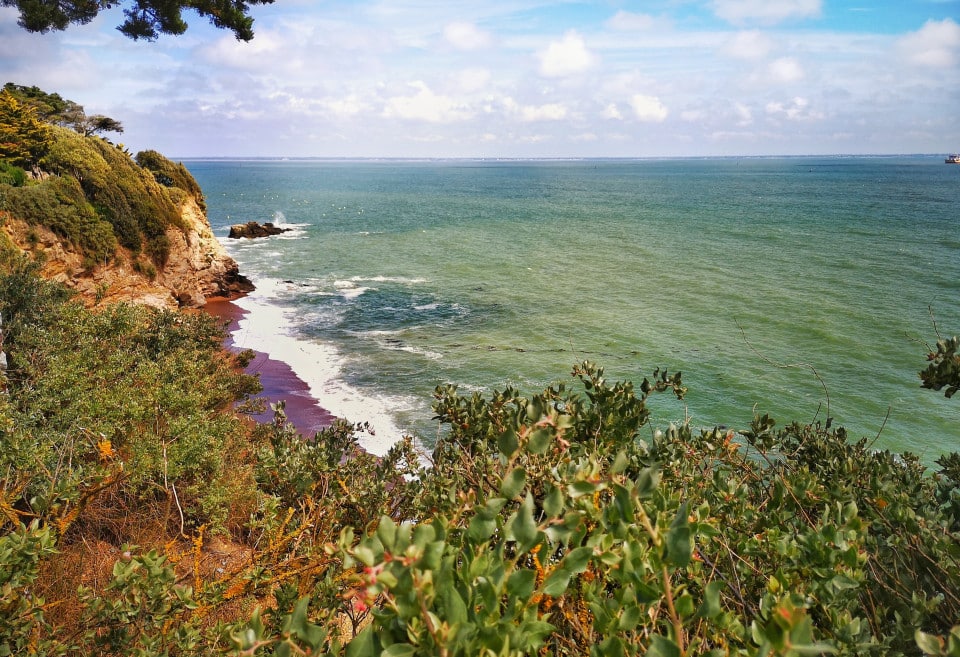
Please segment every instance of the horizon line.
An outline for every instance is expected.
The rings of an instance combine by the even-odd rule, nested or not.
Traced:
[[[843,158],[885,158],[906,157],[910,158],[943,157],[949,153],[843,153],[821,154],[713,155],[613,156],[519,156],[515,157],[503,156],[314,156],[252,155],[211,155],[173,156],[168,159],[184,161],[286,161],[419,162],[463,161],[472,162],[534,162],[621,161],[698,160],[778,159]]]

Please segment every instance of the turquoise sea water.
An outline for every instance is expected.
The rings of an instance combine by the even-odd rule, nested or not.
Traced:
[[[404,431],[431,445],[438,429],[430,409],[434,386],[453,381],[465,392],[516,386],[529,393],[568,377],[572,364],[587,358],[604,366],[608,380],[640,380],[657,367],[682,371],[689,393],[684,403],[657,398],[652,403],[656,425],[688,417],[695,426],[745,427],[756,409],[781,421],[825,419],[827,412],[856,437],[879,435],[877,447],[917,452],[930,462],[944,451],[960,449],[960,402],[920,388],[916,372],[925,365],[925,342],[936,340],[931,310],[944,335],[960,332],[960,168],[933,157],[823,158],[600,161],[187,161],[206,194],[210,223],[259,290],[240,302],[250,313],[235,337],[240,344],[272,353],[291,363],[324,407],[353,421],[371,421],[376,431],[367,446],[377,452]],[[245,242],[225,239],[229,224],[268,220],[294,229],[279,237]]]

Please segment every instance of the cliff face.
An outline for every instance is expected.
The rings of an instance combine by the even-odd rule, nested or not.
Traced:
[[[253,284],[239,273],[238,265],[226,252],[211,230],[205,215],[192,196],[182,201],[181,214],[185,228],[173,226],[165,229],[170,248],[165,267],[156,269],[156,273],[142,271],[120,247],[111,263],[90,268],[85,265],[85,255],[44,226],[31,224],[8,214],[4,219],[2,229],[13,247],[41,262],[43,276],[60,282],[73,289],[90,305],[100,302],[131,302],[172,309],[183,307],[202,307],[212,297],[231,297],[253,290]]]
[[[253,286],[239,273],[237,263],[229,257],[208,226],[202,191],[187,169],[154,151],[143,151],[134,158],[121,147],[96,137],[85,137],[64,128],[49,127],[51,139],[41,163],[44,173],[38,178],[16,184],[5,184],[0,178],[0,224],[7,239],[0,243],[0,250],[21,251],[41,263],[43,274],[76,290],[87,303],[126,301],[168,308],[203,306],[209,297],[229,297],[251,290]]]

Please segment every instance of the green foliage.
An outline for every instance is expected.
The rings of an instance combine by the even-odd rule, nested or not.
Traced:
[[[100,217],[92,205],[88,202],[78,181],[70,177],[55,177],[38,184],[14,188],[6,188],[0,185],[0,208],[29,223],[48,227],[57,235],[80,250],[91,264],[107,262],[112,260],[117,247],[117,239],[112,225]]]
[[[24,170],[5,161],[0,161],[0,185],[7,185],[15,187],[19,187],[24,185],[26,181],[26,174]]]
[[[35,86],[18,85],[12,82],[8,82],[4,84],[3,90],[12,95],[20,102],[34,108],[39,118],[48,123],[63,125],[64,118],[70,114],[78,105],[72,101],[66,100],[56,93],[48,93]]]
[[[930,363],[927,368],[920,373],[922,387],[939,391],[945,387],[944,397],[951,398],[960,388],[960,338],[954,337],[948,339],[942,339],[937,341],[937,351],[928,353],[928,359]]]
[[[12,93],[5,89],[0,92],[0,160],[6,160],[11,164],[18,167],[31,168],[35,166],[48,149],[51,138],[50,127],[39,119],[35,108],[18,100]]]
[[[166,558],[153,550],[138,555],[136,546],[124,546],[121,557],[114,563],[112,580],[101,594],[85,587],[80,590],[80,598],[86,602],[82,627],[88,628],[83,639],[87,653],[143,656],[180,654],[197,649],[201,636],[197,618],[188,613],[197,607],[191,587],[178,584],[175,571]]]
[[[112,260],[118,243],[136,256],[143,252],[159,268],[166,264],[171,249],[166,230],[171,227],[185,228],[179,207],[184,191],[202,197],[195,181],[182,166],[169,165],[166,169],[173,173],[172,184],[183,185],[185,189],[158,185],[152,174],[132,161],[129,156],[101,139],[85,137],[69,130],[54,128],[52,134],[54,138],[42,162],[43,167],[56,175],[38,184],[16,188],[0,185],[0,209],[34,224],[48,226],[57,234],[80,249],[91,265]],[[158,155],[151,162],[167,162]]]
[[[30,652],[44,654],[52,639],[50,629],[44,616],[44,600],[30,591],[39,574],[41,560],[55,554],[54,537],[50,527],[40,527],[36,521],[28,527],[22,525],[0,538],[0,656],[20,655]]]
[[[369,428],[340,420],[311,438],[302,438],[277,405],[273,422],[248,431],[226,408],[257,389],[217,348],[223,335],[209,317],[118,306],[92,313],[67,300],[62,288],[33,278],[34,267],[19,263],[0,279],[0,302],[10,367],[0,406],[0,524],[0,655],[31,651],[41,654],[427,655],[684,656],[693,655],[958,655],[960,642],[960,454],[943,455],[931,475],[914,455],[875,451],[866,440],[851,440],[843,429],[793,423],[781,427],[765,415],[738,431],[647,424],[658,394],[686,395],[680,375],[658,370],[639,385],[606,381],[601,368],[587,362],[574,367],[573,378],[527,397],[516,390],[461,396],[452,385],[436,389],[434,409],[442,428],[432,454],[419,456],[408,439],[379,459],[358,450],[357,434]],[[78,591],[73,624],[67,630],[47,619],[63,600],[45,600],[41,583],[57,549],[66,550],[92,537],[115,547],[110,582]],[[198,568],[206,529],[224,530],[247,547],[243,558],[206,579]],[[173,539],[153,549],[122,546],[136,520],[159,522]],[[193,568],[168,548],[177,539],[190,539]]]
[[[35,86],[26,87],[9,82],[4,85],[4,91],[12,95],[25,105],[34,109],[40,119],[48,123],[70,127],[85,137],[104,132],[123,132],[122,124],[114,119],[100,114],[87,116],[82,106],[72,101],[64,99],[58,94],[46,92]]]
[[[208,315],[182,315],[119,304],[94,314],[49,292],[30,297],[32,289],[45,290],[50,284],[30,284],[25,271],[0,278],[0,307],[9,330],[5,345],[9,361],[9,397],[4,399],[7,424],[0,428],[2,489],[16,494],[9,503],[25,514],[61,522],[64,531],[88,503],[92,493],[108,487],[119,492],[129,504],[163,508],[168,520],[182,528],[204,524],[223,527],[233,491],[236,465],[221,457],[241,441],[245,431],[238,419],[226,411],[232,402],[258,390],[255,381],[234,371],[231,362],[219,356],[220,331]]]
[[[207,18],[215,27],[232,30],[238,40],[248,41],[253,38],[252,24],[254,20],[249,15],[249,5],[268,4],[273,0],[192,0],[188,2],[165,2],[161,0],[131,0],[125,3],[107,3],[76,0],[53,3],[33,2],[29,0],[0,0],[0,6],[16,7],[20,13],[18,24],[28,31],[45,33],[51,30],[63,30],[72,24],[86,24],[93,20],[101,10],[119,4],[124,4],[125,21],[117,28],[124,35],[135,40],[139,39],[154,40],[161,34],[179,35],[186,31],[187,25],[182,16],[182,9],[190,9]]]
[[[137,164],[151,172],[158,184],[166,188],[183,190],[195,199],[202,210],[206,210],[205,202],[202,191],[197,182],[182,163],[175,164],[158,152],[153,150],[148,150],[137,153],[135,160]]]

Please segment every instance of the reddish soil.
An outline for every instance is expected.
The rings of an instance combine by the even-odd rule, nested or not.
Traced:
[[[264,398],[268,401],[267,411],[253,417],[261,422],[271,422],[273,415],[269,408],[269,404],[281,400],[285,400],[285,412],[289,421],[304,436],[311,437],[319,430],[330,425],[335,417],[320,406],[310,394],[307,384],[296,375],[287,363],[272,358],[266,353],[255,351],[256,356],[246,368],[246,373],[258,375],[263,391],[257,396]],[[245,311],[228,300],[208,299],[204,311],[227,322],[227,331],[231,334],[237,328],[239,320],[245,315]],[[230,336],[224,343],[228,349],[237,350]]]

